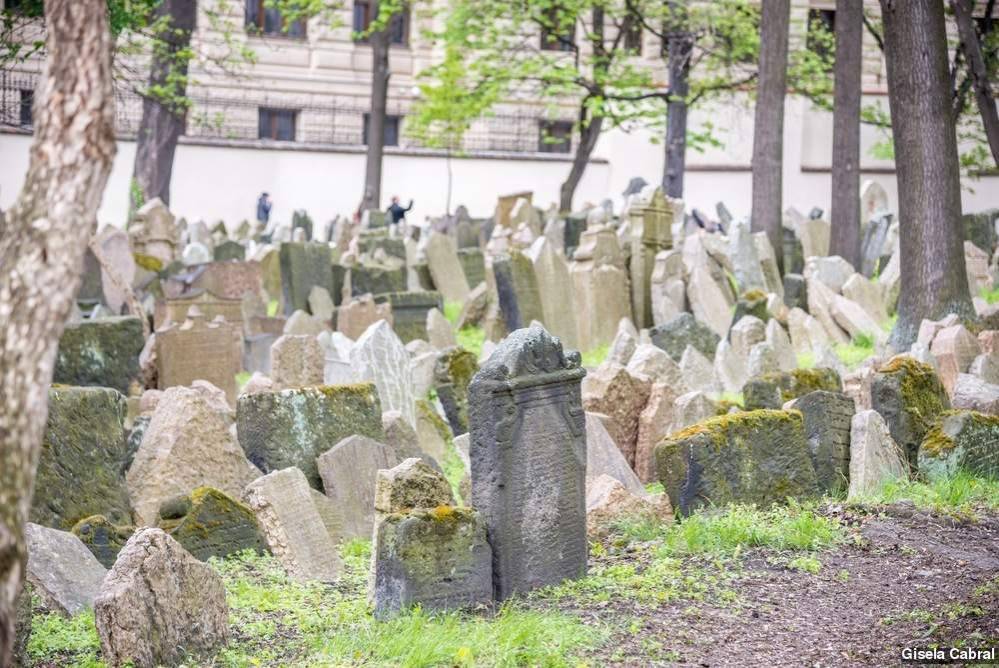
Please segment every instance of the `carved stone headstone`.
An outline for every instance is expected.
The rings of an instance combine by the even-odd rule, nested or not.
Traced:
[[[511,331],[525,327],[534,321],[543,321],[544,316],[537,277],[531,260],[519,251],[511,249],[508,253],[494,259],[493,270],[498,296],[498,303],[507,327]]]
[[[470,408],[472,503],[485,517],[493,550],[494,596],[500,601],[514,594],[585,575],[587,559],[585,496],[586,455],[585,416],[582,408],[580,383],[584,374],[577,351],[563,352],[560,342],[538,326],[512,332],[495,350],[470,385]]]
[[[225,392],[230,404],[235,405],[237,392],[235,377],[240,370],[242,362],[242,337],[240,324],[217,320],[209,322],[193,307],[184,324],[171,326],[156,333],[156,359],[158,375],[158,389],[164,389],[175,386],[189,386],[196,380],[204,380],[221,389]]]
[[[296,310],[308,310],[308,297],[313,286],[325,287],[334,299],[337,300],[333,273],[331,249],[326,244],[316,243],[282,243],[280,249],[280,272],[284,301],[285,312],[288,316]]]
[[[659,187],[654,187],[650,193],[643,192],[640,198],[632,200],[628,213],[631,235],[630,242],[631,246],[630,269],[632,305],[635,325],[641,329],[653,326],[653,310],[650,285],[656,255],[661,251],[667,250],[672,247],[671,230],[674,209]]]
[[[570,273],[574,297],[580,350],[588,351],[604,344],[609,344],[615,335],[618,322],[624,317],[631,317],[631,306],[627,273],[624,268],[624,258],[614,231],[605,226],[594,226],[583,233],[570,266]]]
[[[413,387],[409,355],[404,346],[386,321],[382,320],[370,326],[357,340],[350,353],[350,362],[361,378],[374,383],[384,410],[398,410],[411,424],[416,425],[414,402],[416,398]]]
[[[317,458],[317,465],[326,494],[342,512],[344,519],[344,535],[349,538],[370,538],[373,527],[374,515],[375,483],[378,470],[392,468],[398,461],[395,452],[389,447],[365,436],[353,435],[344,439]]]
[[[434,284],[446,301],[463,302],[468,297],[469,286],[458,257],[457,252],[453,238],[443,234],[431,234],[426,243],[424,250]]]
[[[545,325],[550,332],[561,339],[565,346],[573,348],[578,346],[578,339],[574,298],[568,265],[563,256],[557,253],[551,241],[543,236],[535,240],[526,253],[533,263],[537,279]]]
[[[419,292],[396,292],[381,294],[376,297],[376,302],[389,304],[391,308],[391,320],[392,328],[403,343],[408,343],[416,339],[427,339],[427,316],[429,311],[435,308],[443,311],[444,302],[440,292],[432,291],[421,291]],[[351,338],[357,338],[365,329],[361,329]]]

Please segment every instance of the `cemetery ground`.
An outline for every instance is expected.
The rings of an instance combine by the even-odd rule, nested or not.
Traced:
[[[373,620],[366,595],[371,543],[356,539],[340,547],[345,569],[336,584],[298,583],[290,579],[275,558],[247,553],[211,562],[225,582],[233,640],[213,656],[193,659],[187,665],[233,666],[400,665],[414,666],[515,665],[574,666],[629,665],[885,665],[897,663],[900,649],[907,646],[988,646],[999,640],[999,483],[962,475],[933,482],[886,482],[877,495],[858,502],[833,499],[761,509],[740,505],[701,511],[679,522],[620,519],[601,535],[591,536],[588,577],[517,597],[496,607],[432,615],[416,609],[384,623]],[[92,612],[69,618],[46,612],[36,598],[29,657],[35,666],[102,666]]]

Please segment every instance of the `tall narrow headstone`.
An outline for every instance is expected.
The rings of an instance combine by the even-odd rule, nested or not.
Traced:
[[[543,322],[550,332],[561,339],[566,346],[573,348],[578,347],[578,340],[574,300],[568,265],[563,256],[558,253],[549,239],[543,236],[535,240],[526,253],[533,263],[537,280],[544,317]]]
[[[633,200],[628,212],[631,228],[631,247],[630,268],[632,306],[636,327],[646,328],[653,326],[653,311],[650,284],[655,258],[660,251],[667,250],[672,246],[671,235],[672,216],[674,209],[668,202],[661,189],[656,187],[643,191],[639,199]]]
[[[485,517],[493,553],[494,593],[499,601],[512,595],[586,574],[587,552],[585,498],[586,454],[585,417],[581,402],[581,380],[585,374],[577,351],[564,352],[559,341],[538,326],[514,331],[497,347],[470,385],[470,408],[472,503]]]
[[[511,331],[526,327],[533,321],[543,321],[544,315],[542,308],[540,292],[536,273],[530,259],[519,251],[510,249],[509,253],[497,257],[493,263],[493,271],[497,288],[499,305],[507,327]]]
[[[468,295],[470,289],[459,259],[453,238],[443,234],[431,234],[427,241],[424,250],[434,284],[446,301],[464,302]]]

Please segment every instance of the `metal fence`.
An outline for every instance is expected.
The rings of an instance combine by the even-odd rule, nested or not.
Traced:
[[[369,111],[365,100],[351,97],[309,95],[305,96],[258,90],[248,91],[245,97],[215,93],[208,89],[195,87],[188,96],[191,102],[185,135],[191,138],[240,141],[260,141],[259,112],[261,108],[290,110],[295,112],[295,142],[311,146],[356,147],[365,145],[365,117]],[[487,152],[526,153],[553,152],[552,145],[541,141],[541,123],[561,119],[542,116],[536,110],[525,109],[518,111],[505,111],[475,120],[464,134],[461,146],[454,149],[466,152]],[[28,74],[3,71],[0,75],[0,126],[30,130],[30,104],[38,77]],[[116,91],[116,131],[120,137],[131,138],[136,135],[141,121],[143,98],[130,87],[120,84]],[[426,143],[407,134],[405,117],[411,112],[411,102],[395,100],[389,103],[388,114],[399,118],[398,144],[400,148],[426,148]]]

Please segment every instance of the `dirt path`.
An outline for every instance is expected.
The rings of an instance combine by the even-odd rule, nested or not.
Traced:
[[[759,550],[745,553],[734,566],[739,573],[727,586],[739,595],[734,604],[717,600],[681,601],[651,610],[627,603],[611,604],[593,617],[611,623],[617,614],[634,620],[595,659],[595,665],[793,666],[872,666],[899,665],[901,647],[964,644],[978,648],[999,642],[999,517],[989,517],[972,524],[921,514],[902,504],[875,514],[838,513],[851,528],[851,541],[819,555],[821,569],[816,575],[773,563],[775,555]]]

